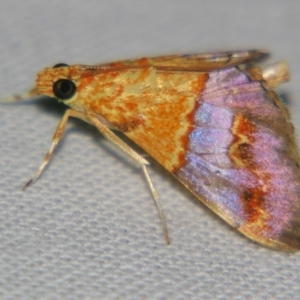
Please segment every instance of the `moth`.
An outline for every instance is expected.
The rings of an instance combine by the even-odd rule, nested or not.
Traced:
[[[92,66],[59,64],[38,73],[35,87],[26,94],[5,100],[16,101],[26,98],[45,96],[55,98],[69,106],[54,133],[51,146],[35,176],[26,184],[25,188],[32,184],[40,175],[50,160],[55,148],[63,136],[69,117],[78,118],[93,125],[107,138],[141,166],[158,208],[166,240],[169,244],[169,238],[165,219],[158,195],[147,172],[148,160],[128,146],[114,131],[120,131],[143,149],[172,174],[202,202],[228,223],[250,239],[273,249],[289,251],[297,251],[300,247],[300,185],[299,160],[293,128],[287,108],[273,89],[288,79],[288,68],[284,61],[262,69],[256,63],[266,57],[267,53],[256,50],[251,50],[176,56],[166,56],[120,61]]]

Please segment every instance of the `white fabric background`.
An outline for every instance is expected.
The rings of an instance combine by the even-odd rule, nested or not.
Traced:
[[[24,193],[20,188],[34,173],[50,145],[51,137],[63,112],[63,108],[50,101],[0,105],[0,299],[300,299],[300,254],[288,254],[268,250],[241,236],[203,206],[158,165],[153,162],[150,172],[161,199],[167,219],[172,242],[169,247],[165,244],[159,219],[142,173],[117,151],[92,127],[79,121],[70,120],[66,136],[43,176]],[[131,0],[98,1],[63,0],[0,1],[0,96],[21,92],[33,84],[36,71],[59,62],[93,64],[119,59],[168,54],[259,48],[267,49],[273,52],[272,62],[286,57],[290,65],[292,81],[278,90],[286,96],[299,136],[300,128],[300,76],[299,35],[300,29],[299,0],[284,1],[276,0],[244,1],[239,0],[217,1],[177,1],[167,0],[137,1]]]

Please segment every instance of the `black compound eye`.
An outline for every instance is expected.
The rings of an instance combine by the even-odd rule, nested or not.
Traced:
[[[59,63],[53,66],[53,68],[67,67],[68,67],[70,66],[64,63]]]
[[[66,100],[71,98],[76,92],[76,86],[71,80],[65,79],[60,79],[54,83],[53,86],[53,92],[56,97],[61,100]]]

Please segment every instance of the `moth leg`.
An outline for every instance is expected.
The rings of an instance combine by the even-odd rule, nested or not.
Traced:
[[[164,235],[165,239],[167,244],[170,244],[170,240],[168,232],[166,220],[161,203],[159,196],[154,186],[150,177],[147,169],[145,165],[143,165],[142,168],[146,179],[152,194],[154,200],[162,223]]]
[[[34,183],[42,173],[49,162],[55,149],[62,137],[64,133],[69,116],[70,117],[74,117],[82,119],[84,119],[84,114],[80,112],[70,109],[68,109],[64,114],[61,120],[58,125],[56,130],[53,136],[52,141],[50,148],[44,158],[42,163],[39,168],[35,174],[24,186],[22,190],[24,190]]]
[[[264,67],[262,70],[262,76],[266,83],[270,89],[273,89],[285,82],[289,81],[290,77],[289,76],[289,69],[288,65],[286,61],[278,61],[280,62]]]
[[[96,117],[92,115],[86,114],[86,120],[95,126],[106,138],[112,142],[139,164],[142,168],[147,182],[151,192],[154,200],[162,223],[164,235],[167,244],[170,244],[170,241],[166,221],[161,204],[159,196],[151,180],[148,172],[146,166],[149,165],[149,162],[131,148],[122,140],[116,135],[105,125]]]

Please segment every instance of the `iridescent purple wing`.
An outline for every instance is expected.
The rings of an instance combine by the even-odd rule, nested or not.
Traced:
[[[199,104],[194,115],[194,121],[195,127],[190,134],[184,165],[175,172],[175,176],[202,201],[228,223],[250,238],[267,246],[282,250],[298,250],[300,246],[300,178],[299,159],[295,144],[293,128],[289,120],[289,115],[286,109],[276,94],[266,88],[261,80],[254,80],[248,75],[237,67],[232,67],[210,72],[205,88],[198,100]]]

